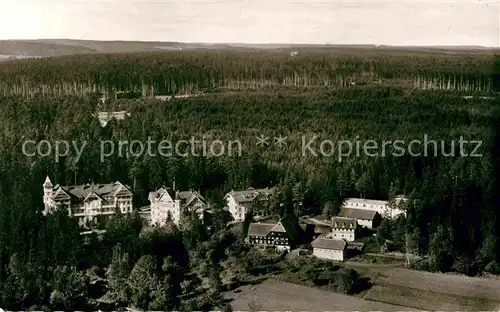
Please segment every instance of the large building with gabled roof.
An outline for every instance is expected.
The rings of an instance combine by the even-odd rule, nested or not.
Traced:
[[[124,213],[128,213],[132,212],[133,202],[133,194],[129,187],[117,181],[109,184],[88,184],[67,186],[53,185],[48,175],[43,185],[44,194],[43,198],[44,206],[44,215],[52,212],[58,207],[67,208],[69,216],[77,218],[80,226],[87,226],[103,221],[118,212]]]
[[[176,225],[180,225],[183,216],[188,212],[192,212],[198,215],[203,220],[204,212],[207,206],[204,198],[196,191],[175,191],[170,188],[163,187],[158,190],[149,193],[151,220],[151,225],[157,226],[161,226],[165,225],[169,217]]]
[[[345,218],[355,219],[360,226],[365,227],[371,229],[376,227],[380,224],[382,217],[377,211],[373,210],[368,210],[348,208],[341,208],[340,212],[338,216]]]
[[[277,222],[267,221],[250,223],[249,225],[246,242],[254,246],[262,248],[271,247],[281,251],[287,250],[288,252],[295,245],[299,235],[295,226],[291,220],[283,217],[281,220]]]
[[[268,205],[269,200],[274,190],[269,188],[260,189],[248,188],[247,190],[237,191],[232,190],[232,191],[226,194],[224,198],[226,201],[228,209],[231,215],[235,221],[243,221],[246,215],[249,211],[253,211],[257,215],[262,211],[256,211],[263,207],[258,206],[264,206]]]

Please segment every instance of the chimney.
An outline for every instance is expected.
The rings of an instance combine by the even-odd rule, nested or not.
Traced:
[[[173,184],[173,191],[177,190],[175,188],[175,179],[174,177]]]

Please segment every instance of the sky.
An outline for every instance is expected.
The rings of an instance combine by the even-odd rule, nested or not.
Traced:
[[[389,1],[353,0],[294,1],[286,0],[243,1],[231,0],[207,1],[137,0],[133,1],[87,0],[0,0],[0,39],[62,39],[162,41],[219,43],[301,43],[324,44],[367,44],[411,46],[426,45],[467,45],[499,47],[500,37],[500,0],[422,0],[418,1],[402,0]]]

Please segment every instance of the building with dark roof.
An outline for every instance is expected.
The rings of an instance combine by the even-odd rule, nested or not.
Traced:
[[[364,226],[370,229],[378,226],[381,220],[381,215],[377,211],[371,210],[356,209],[346,208],[342,208],[338,216],[341,217],[355,219],[360,226]]]
[[[207,206],[204,198],[196,191],[175,191],[172,189],[163,187],[158,190],[150,193],[148,198],[150,202],[151,224],[157,226],[164,226],[169,216],[176,225],[180,225],[183,216],[188,212],[194,212],[201,218],[203,218],[204,212]]]
[[[243,221],[246,215],[249,211],[253,211],[257,215],[261,213],[260,209],[268,205],[269,200],[272,194],[273,190],[268,188],[262,189],[258,189],[251,188],[241,191],[232,191],[225,195],[224,199],[226,200],[228,209],[232,216],[235,221]]]
[[[288,226],[283,224],[283,220],[276,223],[250,223],[246,240],[250,244],[262,248],[273,247],[279,250],[286,250],[290,251],[294,239],[294,235],[292,230],[287,229]]]
[[[319,258],[324,259],[339,261],[343,261],[346,259],[348,242],[344,239],[337,239],[332,237],[332,235],[322,235],[314,240],[311,245],[313,248],[313,255]]]
[[[309,217],[301,220],[300,225],[305,235],[305,239],[308,243],[312,241],[321,235],[330,233],[332,230],[332,226],[331,221],[322,216],[315,216]]]
[[[111,216],[119,212],[124,213],[128,213],[132,212],[133,202],[133,195],[129,187],[117,181],[109,184],[90,184],[67,186],[58,185],[53,186],[48,176],[43,185],[44,194],[43,199],[45,208],[43,212],[45,214],[51,213],[58,207],[63,207],[68,209],[68,213],[70,217],[78,218],[80,226],[87,226],[104,222]]]

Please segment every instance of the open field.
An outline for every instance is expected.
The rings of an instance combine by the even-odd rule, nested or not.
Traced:
[[[415,271],[401,268],[372,267],[365,275],[371,275],[374,286],[367,292],[365,299],[407,306],[412,308],[428,310],[487,310],[498,310],[500,307],[500,281],[493,279],[474,278],[465,276],[441,274]]]
[[[388,302],[402,305],[417,309],[430,310],[461,311],[465,310],[472,311],[497,311],[500,306],[500,302],[492,301],[474,297],[466,296],[460,296],[439,292],[426,291],[414,288],[404,287],[391,285],[387,286],[383,286],[375,285],[364,298],[370,300],[381,302]]]
[[[373,302],[359,298],[325,291],[310,287],[272,280],[269,280],[255,286],[245,286],[241,288],[242,292],[230,295],[234,300],[231,304],[234,310],[249,310],[252,306],[258,310],[277,311],[351,311],[403,311],[408,309],[404,307],[395,305],[377,302]]]
[[[458,275],[441,274],[410,270],[402,268],[403,263],[380,264],[357,262],[345,262],[344,266],[353,268],[363,276],[370,279],[373,287],[354,296],[359,299],[405,307],[408,309],[429,310],[482,311],[498,311],[500,307],[500,279],[476,278]],[[293,278],[284,280],[294,282]]]

